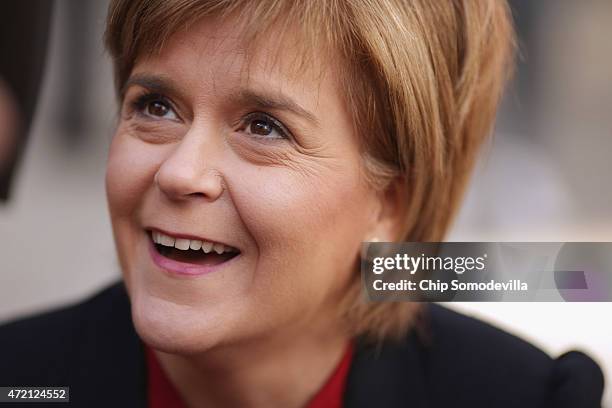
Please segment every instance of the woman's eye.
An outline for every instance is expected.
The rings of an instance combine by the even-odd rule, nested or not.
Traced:
[[[167,105],[160,101],[152,101],[154,102],[150,102],[147,106],[147,113],[150,115],[159,117],[163,117],[167,115],[167,114],[171,112],[171,108],[167,106]]]
[[[265,120],[257,119],[251,122],[250,127],[250,132],[261,136],[267,136],[271,134],[274,130],[273,125]]]
[[[278,139],[290,139],[290,134],[289,132],[282,123],[269,115],[262,113],[251,113],[244,119],[243,131],[257,138]]]
[[[164,97],[157,95],[143,95],[135,101],[135,109],[143,115],[155,119],[160,119],[177,120],[178,117],[171,105]]]

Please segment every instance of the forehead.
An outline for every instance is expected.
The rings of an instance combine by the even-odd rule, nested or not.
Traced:
[[[264,88],[290,94],[305,99],[310,99],[312,103],[320,104],[325,101],[341,103],[337,74],[338,70],[322,55],[307,49],[306,43],[296,30],[271,28],[251,38],[235,19],[227,18],[204,17],[187,28],[171,35],[158,52],[137,59],[132,74],[142,72],[161,75],[175,82],[179,81],[188,86],[193,91],[204,93],[229,91],[238,88]]]

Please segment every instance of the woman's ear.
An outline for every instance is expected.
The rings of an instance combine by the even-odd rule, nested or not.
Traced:
[[[376,237],[379,242],[402,240],[401,236],[407,208],[407,187],[404,179],[400,177],[396,177],[388,183],[385,189],[381,190],[378,195],[378,204],[374,222],[370,237]]]

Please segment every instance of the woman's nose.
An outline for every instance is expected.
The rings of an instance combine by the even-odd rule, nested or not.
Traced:
[[[164,195],[173,200],[182,200],[199,197],[214,201],[220,197],[224,189],[224,181],[221,173],[213,167],[215,152],[214,146],[205,146],[194,142],[185,137],[176,147],[169,157],[162,163],[155,175],[155,182]]]

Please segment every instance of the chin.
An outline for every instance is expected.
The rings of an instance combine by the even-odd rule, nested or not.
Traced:
[[[200,353],[220,345],[227,336],[224,330],[229,326],[223,324],[221,319],[213,317],[221,312],[194,310],[190,310],[184,306],[175,304],[170,301],[156,298],[144,298],[148,295],[134,294],[132,302],[132,316],[135,328],[141,339],[149,346],[157,350],[169,353],[185,355]]]

